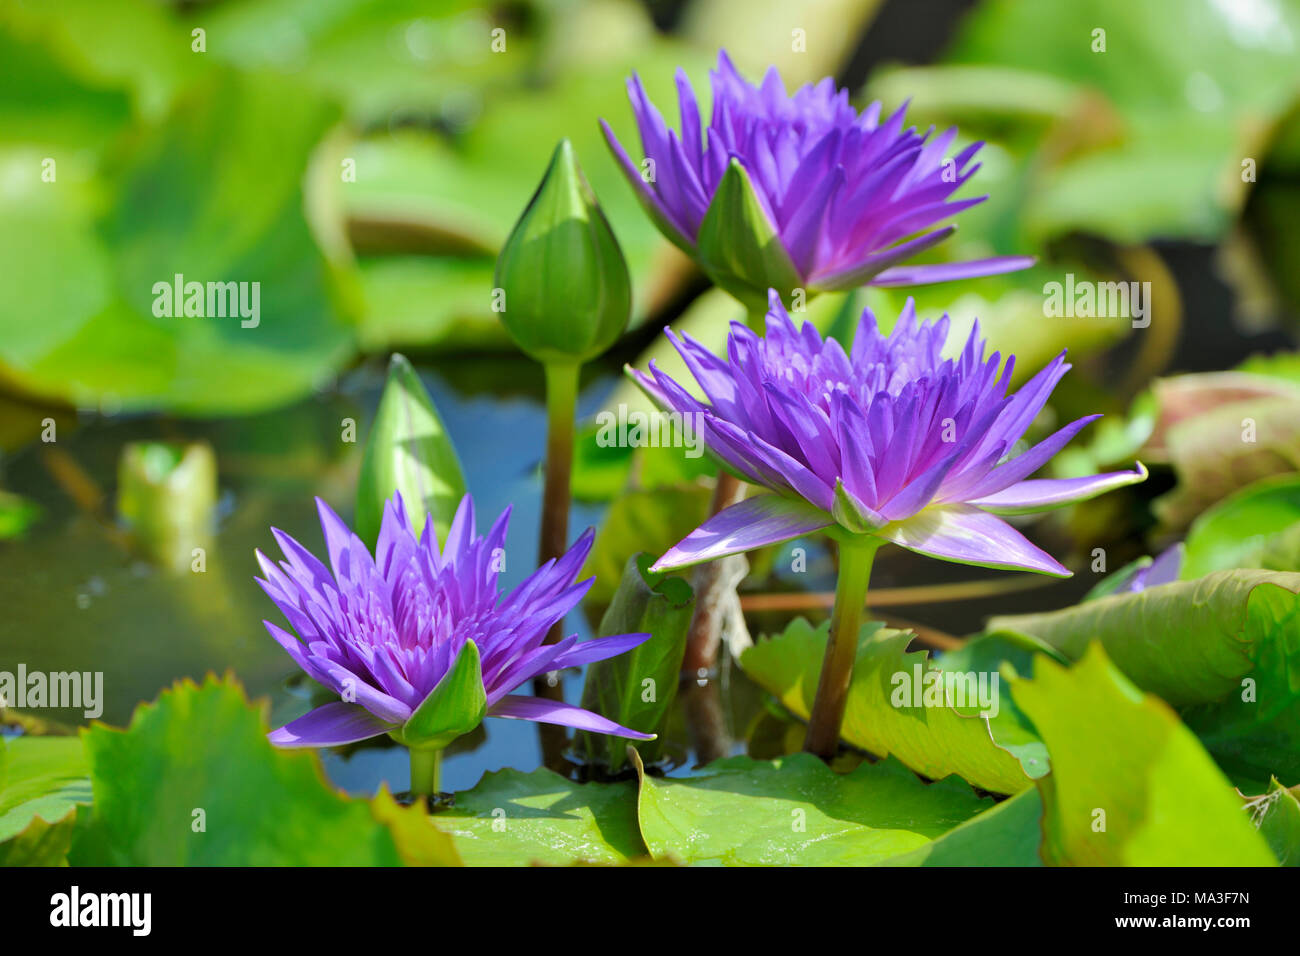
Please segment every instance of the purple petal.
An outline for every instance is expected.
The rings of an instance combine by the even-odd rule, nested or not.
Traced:
[[[909,286],[951,281],[995,275],[1021,270],[1031,267],[1036,261],[1035,257],[1007,256],[953,263],[905,265],[887,269],[881,272],[870,281],[871,285],[881,287]]]
[[[1067,578],[1073,574],[1048,554],[1035,546],[1002,519],[969,505],[951,505],[929,508],[902,522],[887,526],[876,533],[890,541],[915,552],[958,563],[1011,570],[1026,570]]]
[[[1146,568],[1139,572],[1140,580],[1134,590],[1157,586],[1178,581],[1185,555],[1186,549],[1185,543],[1179,542],[1163,552]]]
[[[603,717],[570,704],[534,697],[513,695],[502,698],[489,711],[489,716],[527,720],[562,725],[593,732],[642,740],[653,740],[656,735],[643,733],[626,728]]]
[[[648,633],[632,633],[623,635],[616,635],[592,639],[577,644],[571,649],[557,656],[551,663],[552,670],[568,667],[578,666],[616,656],[642,644],[652,636]]]
[[[321,683],[343,696],[355,698],[355,702],[392,723],[402,723],[411,716],[412,709],[409,705],[374,687],[362,676],[342,665],[326,658],[313,656],[312,661],[325,676]]]
[[[360,570],[352,560],[352,542],[354,535],[348,526],[323,499],[316,497],[316,502],[327,551],[335,579],[340,583],[351,580],[355,581]]]
[[[809,287],[822,291],[836,291],[856,288],[873,280],[890,267],[911,257],[941,242],[955,231],[956,226],[949,225],[868,257],[854,265],[827,273],[812,275],[809,280]]]
[[[966,501],[981,500],[1012,486],[1040,468],[1068,443],[1081,429],[1102,416],[1097,414],[1082,418],[1070,423],[1016,457],[1005,462],[991,471],[961,498]]]
[[[779,543],[828,526],[834,522],[830,515],[804,502],[769,494],[749,498],[714,515],[674,546],[651,567],[652,572],[685,567],[764,546]]]
[[[267,735],[270,742],[279,747],[319,747],[338,746],[368,739],[388,732],[394,725],[380,719],[356,704],[333,702],[317,708]]]
[[[263,624],[271,635],[291,657],[295,664],[314,680],[331,689],[338,690],[332,686],[332,681],[328,674],[317,666],[317,662],[312,658],[304,644],[291,634],[269,621],[263,620]]]
[[[1136,470],[1067,479],[1038,479],[1021,481],[993,494],[968,503],[995,514],[1008,515],[1033,513],[1088,499],[1117,488],[1145,481],[1148,475],[1147,469],[1138,461]]]

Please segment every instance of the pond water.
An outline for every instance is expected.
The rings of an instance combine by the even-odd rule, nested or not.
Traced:
[[[278,611],[255,582],[254,548],[280,556],[268,528],[278,526],[319,554],[325,553],[312,498],[317,494],[348,519],[365,436],[383,385],[383,363],[374,359],[345,374],[338,382],[290,408],[247,417],[202,421],[155,416],[83,416],[60,423],[57,443],[30,441],[6,461],[5,485],[42,506],[45,517],[21,539],[0,543],[0,669],[25,664],[29,671],[102,671],[105,690],[101,720],[123,727],[140,701],[149,701],[174,680],[234,672],[253,698],[267,698],[275,727],[308,708],[308,693],[288,658],[260,624],[264,618],[283,624]],[[513,503],[504,584],[513,586],[535,567],[545,426],[540,369],[509,355],[424,362],[418,367],[454,441],[483,523]],[[203,573],[161,571],[134,552],[113,518],[118,457],[125,442],[207,440],[216,450],[220,483],[219,526]],[[726,666],[711,688],[688,688],[679,698],[666,737],[672,773],[689,773],[698,756],[699,727],[709,727],[711,753],[743,752],[750,729],[774,718],[760,693],[734,666]],[[456,743],[443,761],[443,790],[472,788],[484,772],[510,766],[527,772],[542,764],[536,727],[524,721],[488,720],[480,731]],[[1075,580],[993,598],[894,609],[904,618],[959,635],[975,630],[987,613],[1063,606],[1092,582]],[[327,775],[348,792],[372,793],[382,780],[397,792],[408,787],[406,750],[381,741],[323,754]],[[994,573],[919,559],[889,548],[878,563],[872,587],[991,579]],[[824,551],[813,545],[805,575],[773,573],[765,588],[829,590],[834,572]],[[592,415],[617,382],[615,367],[605,367],[584,381],[579,414]],[[571,538],[600,521],[605,506],[578,502],[571,513]],[[781,627],[790,613],[764,612],[748,616],[754,634]],[[39,716],[67,728],[86,721],[79,711],[43,710]],[[600,609],[568,618],[567,629],[588,637]],[[570,671],[565,680],[566,699],[578,703],[582,676]],[[345,418],[355,419],[358,441],[352,445],[339,439]]]

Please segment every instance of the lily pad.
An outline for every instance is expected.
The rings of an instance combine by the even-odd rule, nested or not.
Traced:
[[[20,737],[0,740],[0,761],[4,771],[0,776],[0,842],[22,833],[36,818],[54,825],[77,805],[89,803],[91,799],[87,761],[80,738],[67,736],[49,737]]]
[[[1249,606],[1271,591],[1282,605],[1294,607],[1300,602],[1300,574],[1254,570],[1217,572],[1195,581],[1183,581],[1125,594],[1112,595],[1058,611],[993,617],[988,623],[987,632],[1007,631],[1030,635],[1051,645],[1071,660],[1080,660],[1094,639],[1104,646],[1110,659],[1143,690],[1154,693],[1175,707],[1215,702],[1240,687],[1240,680],[1253,669],[1255,658],[1265,645],[1286,635],[1266,615],[1249,613]]]
[[[907,686],[942,668],[929,661],[925,652],[905,652],[913,634],[870,623],[862,627],[841,733],[844,741],[882,757],[891,755],[913,770],[935,780],[955,774],[988,791],[1007,794],[1020,792],[1048,770],[1045,755],[1032,733],[999,698],[998,713],[990,718],[979,716],[977,706],[927,706],[913,706],[909,694],[901,707],[894,704],[895,695],[902,687],[896,674],[907,678]],[[740,664],[748,676],[774,695],[789,710],[806,720],[814,698],[826,646],[829,622],[815,628],[803,618],[794,620],[780,636],[759,641],[741,656]],[[989,690],[1001,685],[997,671],[984,675]]]
[[[768,762],[737,756],[712,763],[705,774],[686,778],[656,778],[643,773],[637,811],[641,832],[653,856],[691,863],[730,865],[861,865],[878,862],[922,846],[978,813],[988,803],[955,777],[927,785],[898,762],[862,763],[849,774],[838,774],[813,755],[802,753]]]
[[[454,865],[459,862],[449,838],[434,827],[420,808],[398,809],[386,793],[372,802],[347,798],[325,782],[315,753],[278,750],[265,738],[269,728],[235,683],[208,678],[202,686],[183,681],[161,695],[156,703],[141,706],[125,732],[97,725],[84,734],[94,790],[93,812],[79,824],[70,859],[76,865],[400,865],[406,861]]]
[[[527,774],[510,768],[486,774],[474,789],[456,794],[454,807],[435,816],[439,829],[451,834],[461,858],[470,866],[567,865],[575,863],[620,864],[647,854],[637,828],[635,813],[635,788],[632,782],[579,784],[543,768]]]
[[[1224,569],[1266,567],[1272,570],[1300,571],[1300,565],[1284,566],[1292,555],[1295,531],[1300,523],[1300,475],[1285,475],[1251,484],[1225,499],[1195,520],[1187,535],[1185,556],[1180,576],[1186,580]]]
[[[57,822],[49,823],[39,817],[34,817],[24,830],[11,838],[0,842],[0,867],[40,866],[45,867],[66,865],[67,857],[74,831],[77,810],[73,809]]]
[[[1040,849],[1042,839],[1042,800],[1037,790],[1032,788],[1021,792],[972,818],[920,848],[883,862],[883,866],[1043,866]]]
[[[1086,124],[1075,123],[1073,149],[1064,162],[1043,174],[1022,214],[1040,235],[1085,230],[1126,242],[1173,236],[1209,240],[1219,237],[1245,196],[1238,163],[1248,152],[1250,127],[1282,114],[1290,103],[1300,71],[1290,38],[1300,31],[1300,15],[1290,3],[1265,0],[1250,8],[1204,0],[1149,0],[1138,5],[1121,0],[1095,0],[1063,6],[997,0],[983,4],[964,20],[947,58],[950,63],[1022,70],[1071,83],[1102,98],[1116,119],[1089,141]],[[1142,70],[1133,70],[1134,58],[1141,58]]]
[[[1047,658],[1040,659],[1034,679],[1015,681],[1016,700],[1032,721],[1051,753],[1052,773],[1038,783],[1044,806],[1044,858],[1062,865],[1214,866],[1267,866],[1276,862],[1263,838],[1251,824],[1231,786],[1196,739],[1164,702],[1142,693],[1112,665],[1100,645],[1094,644],[1080,662],[1068,670]]]
[[[124,128],[99,164],[57,185],[41,181],[40,151],[0,155],[20,176],[0,200],[0,214],[12,225],[2,252],[13,271],[28,279],[0,290],[0,368],[14,385],[43,398],[129,409],[165,408],[196,414],[243,412],[274,406],[310,392],[338,369],[352,350],[350,266],[327,258],[308,221],[309,192],[303,185],[312,151],[338,119],[338,109],[284,81],[211,70],[191,85],[157,123]],[[162,289],[172,289],[180,283],[201,283],[203,296],[163,297]],[[32,323],[31,315],[49,316],[51,321]],[[57,160],[67,150],[45,152]]]
[[[1243,809],[1249,813],[1252,822],[1267,842],[1281,866],[1300,867],[1300,803],[1295,792],[1281,785],[1277,779],[1272,778],[1267,793],[1247,800]]]

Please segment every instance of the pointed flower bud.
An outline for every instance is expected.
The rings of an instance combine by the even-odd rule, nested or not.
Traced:
[[[562,139],[555,151],[546,174],[503,248],[496,264],[495,285],[504,292],[503,324],[520,349],[541,362],[584,362],[604,352],[622,335],[631,314],[631,286],[627,266],[615,236],[579,166],[570,142]]]

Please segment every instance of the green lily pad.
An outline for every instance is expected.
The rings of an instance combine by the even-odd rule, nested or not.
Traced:
[[[647,854],[636,826],[634,785],[630,782],[578,784],[544,768],[528,774],[509,768],[486,774],[472,790],[456,793],[454,807],[435,816],[439,829],[451,834],[461,858],[470,866],[567,865],[575,863],[620,864]]]
[[[1032,230],[1043,235],[1085,230],[1126,242],[1173,236],[1213,240],[1229,225],[1245,193],[1238,163],[1249,153],[1249,128],[1284,113],[1293,96],[1300,69],[1288,38],[1300,30],[1300,13],[1288,3],[1266,2],[1246,16],[1234,5],[1202,0],[1156,0],[1135,4],[1120,0],[1094,0],[1064,6],[997,0],[983,4],[964,20],[947,58],[953,64],[1022,70],[1074,84],[1103,100],[1115,118],[1089,137],[1086,123],[1074,123],[1071,154],[1040,176],[1022,214]],[[1143,69],[1131,69],[1135,57],[1141,57]]]
[[[91,801],[87,759],[78,737],[19,737],[0,741],[0,765],[4,766],[0,778],[0,841],[8,840],[23,832],[36,818],[54,825],[77,805]]]
[[[302,185],[314,147],[338,119],[338,109],[284,81],[207,70],[156,123],[123,128],[99,164],[82,170],[68,163],[66,186],[41,182],[40,150],[0,156],[26,171],[0,201],[0,212],[11,226],[0,252],[23,281],[0,289],[0,369],[14,385],[43,398],[129,409],[165,408],[196,414],[246,412],[275,406],[310,392],[338,370],[352,350],[350,267],[323,254],[304,209],[315,196]],[[185,314],[188,297],[171,303],[161,290],[175,285],[178,274],[184,283],[203,283],[203,315]],[[45,153],[58,160],[67,152],[52,148]],[[49,316],[51,321],[32,323],[35,314]],[[59,277],[77,274],[76,284]]]
[[[490,43],[494,21],[489,11],[470,0],[443,0],[433,5],[417,0],[391,0],[378,4],[365,0],[338,0],[323,6],[310,0],[269,0],[253,4],[237,4],[187,10],[189,22],[206,30],[209,56],[240,67],[277,71],[293,75],[347,104],[349,112],[360,123],[386,122],[391,118],[438,118],[454,122],[463,110],[475,108],[475,99],[465,100],[467,89],[492,91],[530,63],[536,40],[524,24],[510,22],[508,56],[494,55]]]
[[[1017,680],[1013,686],[1017,702],[1033,722],[1051,754],[1052,774],[1038,782],[1044,805],[1044,857],[1051,863],[1066,865],[1134,865],[1155,866],[1274,865],[1276,861],[1262,837],[1251,824],[1231,786],[1196,739],[1164,702],[1142,693],[1111,664],[1102,646],[1094,644],[1079,663],[1067,669],[1046,658],[1039,660],[1034,680]]]
[[[1183,709],[1182,717],[1224,769],[1236,777],[1259,779],[1274,774],[1290,780],[1300,780],[1300,603],[1295,594],[1281,587],[1265,586],[1252,593],[1248,601],[1245,635],[1253,668],[1227,695],[1213,703]]]
[[[71,808],[59,821],[48,823],[39,817],[34,817],[25,829],[13,837],[0,842],[0,867],[38,866],[43,867],[67,865],[67,856],[73,836],[77,811]]]
[[[1073,660],[1081,659],[1094,639],[1104,647],[1110,659],[1142,690],[1154,693],[1176,708],[1225,770],[1248,779],[1266,779],[1271,773],[1300,777],[1300,628],[1300,574],[1254,570],[1235,570],[1146,589],[1138,593],[1114,595],[1055,612],[991,618],[988,630],[1008,630],[1035,636]]]
[[[1112,595],[1058,611],[993,617],[988,623],[987,632],[1008,631],[1035,636],[1073,660],[1081,659],[1091,641],[1098,640],[1118,667],[1143,690],[1154,693],[1175,707],[1214,702],[1240,687],[1240,680],[1254,667],[1254,658],[1262,646],[1280,635],[1270,630],[1265,618],[1248,614],[1248,606],[1265,592],[1280,592],[1277,599],[1290,607],[1300,601],[1300,574],[1254,570],[1236,570],[1216,573],[1194,581],[1182,581],[1125,594]]]
[[[1042,800],[1036,788],[1023,791],[961,824],[929,843],[908,853],[883,861],[882,866],[1043,866],[1040,849],[1042,839]]]
[[[345,797],[325,782],[315,753],[280,750],[268,743],[266,723],[235,683],[208,678],[201,686],[185,681],[164,692],[154,704],[141,705],[125,732],[97,725],[84,734],[94,790],[93,812],[79,823],[70,858],[75,865],[399,865],[405,861],[454,865],[459,861],[448,837],[430,824],[420,807],[400,810],[385,793],[372,802]]]
[[[1251,821],[1267,842],[1281,866],[1300,867],[1300,803],[1295,792],[1283,786],[1273,777],[1266,793],[1260,796],[1248,799],[1244,808],[1250,815]]]
[[[656,778],[642,773],[638,815],[641,832],[653,856],[693,863],[732,865],[862,865],[878,862],[920,847],[978,813],[988,803],[955,777],[927,785],[895,760],[861,764],[848,775],[834,772],[815,756],[802,753],[768,762],[737,756],[712,763],[705,774],[686,778]]]
[[[512,347],[498,316],[488,308],[493,288],[494,259],[488,258],[461,258],[408,255],[362,257],[359,264],[364,310],[357,332],[360,347],[369,353],[409,347],[432,351],[479,350],[507,350]]]
[[[1186,552],[1180,576],[1189,580],[1224,569],[1266,567],[1271,570],[1300,571],[1300,564],[1285,566],[1294,546],[1296,527],[1300,522],[1300,475],[1285,475],[1253,483],[1228,497],[1196,519],[1186,537]]]
[[[911,686],[919,672],[924,687],[925,675],[943,669],[927,659],[926,652],[905,652],[913,634],[870,623],[862,627],[841,733],[844,741],[885,758],[891,755],[918,773],[937,780],[953,773],[992,793],[1019,793],[1048,770],[1045,755],[1033,735],[998,695],[999,709],[990,719],[978,715],[978,707],[927,706],[912,706],[912,697],[899,707],[893,701],[896,691],[903,690],[894,675],[904,675]],[[814,699],[826,646],[829,622],[815,628],[802,618],[794,620],[780,636],[758,641],[741,656],[740,664],[748,676],[774,695],[789,710],[806,720]],[[995,678],[1001,681],[995,671],[985,677],[989,691]]]

